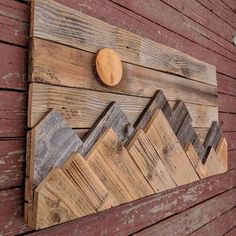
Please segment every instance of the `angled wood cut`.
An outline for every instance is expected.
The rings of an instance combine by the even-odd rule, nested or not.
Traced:
[[[157,110],[156,112],[144,130],[147,136],[155,149],[158,153],[163,163],[174,180],[177,185],[180,185],[190,183],[199,180],[199,178],[190,162],[178,140],[169,124],[161,110]]]
[[[112,194],[117,200],[119,204],[137,199],[154,193],[153,189],[150,186],[138,168],[133,161],[129,154],[115,135],[111,128],[106,130],[106,131],[100,138],[87,155],[87,160],[88,164],[104,185]]]

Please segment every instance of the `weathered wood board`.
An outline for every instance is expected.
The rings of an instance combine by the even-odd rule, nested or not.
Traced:
[[[193,120],[193,127],[209,128],[212,122],[218,120],[217,96],[215,67],[197,60],[173,49],[108,24],[61,5],[51,0],[46,2],[41,0],[34,0],[32,7],[31,35],[32,39],[30,71],[30,81],[49,85],[32,85],[30,89],[30,96],[28,126],[33,128],[49,109],[55,108],[61,112],[72,128],[90,128],[96,119],[111,101],[116,101],[124,111],[131,124],[135,122],[148,101],[158,89],[163,90],[172,107],[176,100],[182,100],[186,105]],[[93,72],[93,61],[98,50],[105,47],[109,47],[115,50],[120,56],[122,60],[123,72],[122,80],[117,86],[110,88],[103,86],[97,81],[96,76]],[[66,17],[70,15],[70,20]],[[57,96],[58,92],[62,96]],[[63,27],[66,23],[67,27]]]
[[[154,193],[154,191],[148,183],[133,161],[131,157],[120,141],[117,138],[111,128],[106,130],[106,131],[95,144],[87,155],[86,159],[90,167],[98,177],[104,185],[112,194],[116,199],[119,204],[131,201]]]
[[[88,214],[95,213],[95,210],[83,195],[69,179],[58,166],[57,168],[53,169],[49,174],[37,188],[35,191],[35,195],[34,202],[35,200],[34,208],[35,228],[38,229],[47,227],[52,225],[57,224],[71,220]]]
[[[147,136],[155,149],[158,153],[161,159],[164,164],[177,185],[185,184],[199,180],[199,178],[180,144],[171,127],[161,110],[157,110],[156,112],[144,130]]]

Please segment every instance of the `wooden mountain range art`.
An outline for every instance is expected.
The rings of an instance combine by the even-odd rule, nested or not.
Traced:
[[[32,0],[30,36],[31,46],[29,62],[29,79],[27,153],[25,188],[25,222],[34,229],[40,229],[98,212],[150,195],[227,171],[227,144],[218,125],[218,113],[216,71],[215,67],[169,47],[89,16],[51,0]],[[94,60],[98,52],[104,48],[110,48],[119,55],[122,71],[118,70],[120,83],[110,87],[98,82],[98,73],[94,73]]]
[[[221,135],[217,123],[213,123],[204,143],[195,144],[199,139],[193,127],[191,118],[183,102],[178,101],[172,110],[162,91],[157,91],[133,127],[117,103],[112,102],[101,115],[87,134],[81,140],[76,133],[55,109],[48,113],[29,134],[28,151],[28,173],[26,195],[26,211],[28,222],[33,228],[40,229],[100,211],[162,191],[193,182],[206,177],[227,171],[227,143]]]

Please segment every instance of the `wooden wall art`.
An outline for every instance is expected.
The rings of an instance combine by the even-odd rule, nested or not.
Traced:
[[[30,53],[28,115],[27,158],[25,185],[25,220],[33,229],[41,229],[86,215],[91,214],[156,193],[227,171],[227,143],[221,132],[217,122],[218,118],[216,70],[214,66],[207,64],[178,51],[108,24],[50,0],[34,0],[32,4],[31,21],[31,49]],[[99,82],[94,66],[97,52],[103,48],[109,48],[118,54],[122,62],[121,67],[117,68],[112,64],[104,78],[111,87]],[[113,68],[117,69],[119,80],[112,81]]]

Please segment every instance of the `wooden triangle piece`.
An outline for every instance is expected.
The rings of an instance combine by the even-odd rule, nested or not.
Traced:
[[[66,175],[71,181],[80,191],[83,195],[93,207],[97,211],[108,209],[112,207],[117,205],[115,198],[108,191],[102,183],[94,173],[85,160],[79,153],[74,153],[65,163],[62,168],[63,171]]]
[[[206,158],[206,160],[204,164],[204,168],[205,167],[208,174],[208,176],[214,175],[218,174],[223,173],[226,171],[223,164],[222,163],[219,159],[214,149],[214,147],[211,147],[209,152]]]
[[[147,136],[155,149],[158,153],[163,163],[177,185],[181,185],[193,182],[200,179],[196,173],[184,151],[177,138],[165,117],[161,110],[158,110],[154,115],[144,130]]]
[[[87,156],[87,160],[88,164],[104,185],[112,194],[117,200],[119,204],[137,199],[154,193],[153,189],[150,186],[126,150],[116,136],[112,129],[107,129],[90,151]]]
[[[206,178],[208,176],[206,170],[204,166],[199,158],[199,157],[195,149],[191,143],[189,143],[185,145],[184,149],[191,163],[198,175],[201,179]]]
[[[163,191],[169,189],[174,188],[176,185],[166,168],[162,162],[158,154],[152,146],[150,142],[143,131],[144,130],[138,130],[135,135],[132,139],[127,148],[127,149],[133,160],[136,164],[146,179],[152,187],[153,188],[155,192]]]
[[[76,187],[68,178],[62,170],[58,167],[51,171],[48,175],[35,190],[34,206],[34,210],[35,228],[40,229],[64,222],[83,216],[93,213],[95,213],[95,210],[86,199],[82,194]]]
[[[216,149],[216,153],[219,159],[223,165],[226,171],[228,170],[228,148],[226,139],[223,137],[222,137],[219,142]]]
[[[114,102],[112,102],[97,120],[93,126],[86,135],[83,139],[84,143],[83,144],[80,148],[79,151],[82,155],[86,155],[91,148],[107,128],[112,128],[115,133],[117,137],[122,143],[126,143],[131,136],[134,130],[128,119],[120,107]]]

